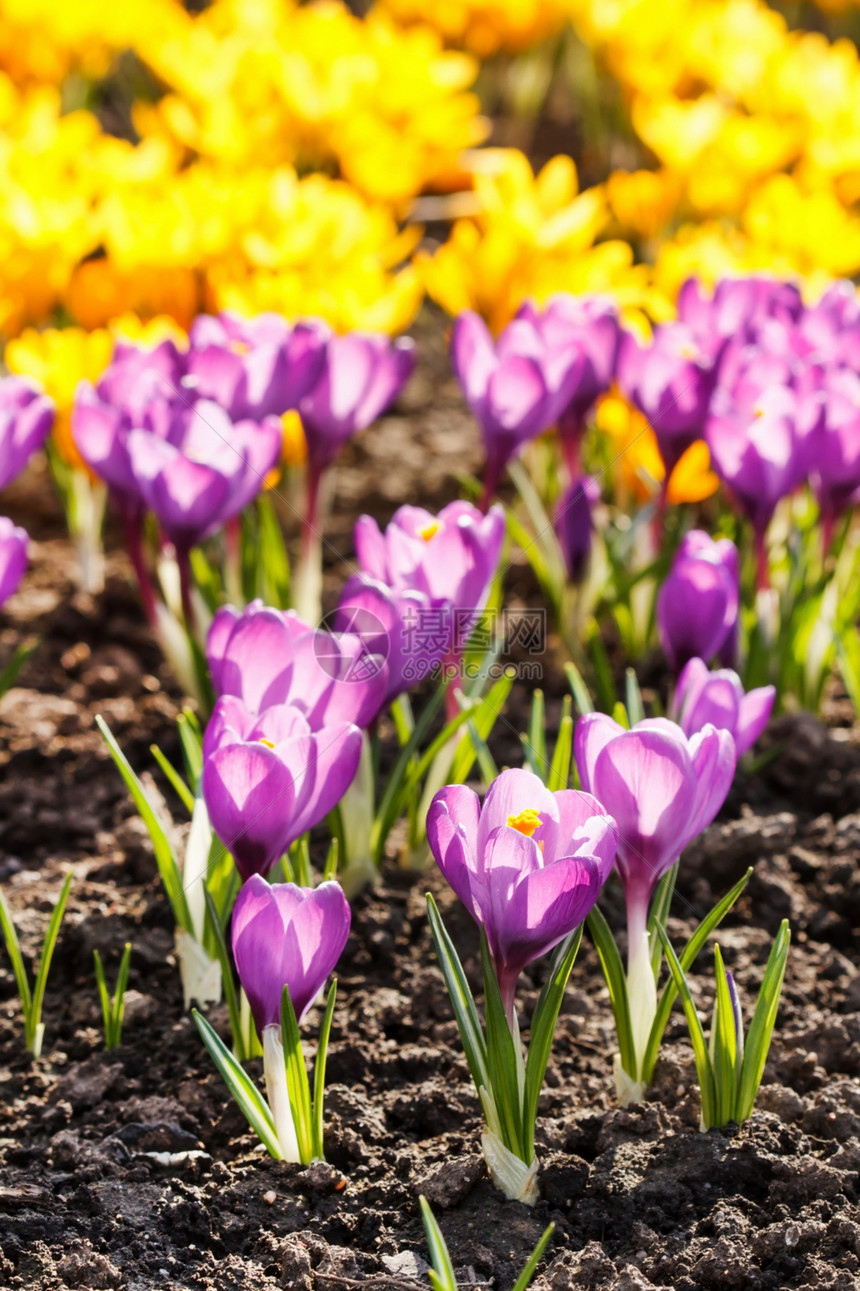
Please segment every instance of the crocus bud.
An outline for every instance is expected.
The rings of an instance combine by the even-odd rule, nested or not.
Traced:
[[[0,608],[10,596],[14,594],[23,576],[27,563],[28,535],[23,528],[15,526],[11,519],[0,515]]]
[[[477,922],[484,927],[509,1021],[513,1021],[515,984],[524,966],[553,948],[583,921],[596,901],[613,864],[617,840],[616,824],[597,800],[586,793],[568,790],[551,793],[537,776],[525,770],[506,770],[494,781],[483,803],[466,786],[449,786],[436,793],[427,816],[427,839],[442,873]]]
[[[53,424],[55,408],[53,402],[43,394],[35,384],[25,377],[10,376],[0,379],[0,489],[5,488],[25,467],[30,457],[44,442]]]
[[[674,697],[672,715],[689,738],[709,725],[729,732],[734,739],[736,756],[739,760],[756,742],[768,723],[777,692],[772,684],[745,693],[740,679],[734,671],[726,669],[711,672],[702,658],[692,658],[684,667],[679,677]]]
[[[338,882],[328,881],[315,888],[303,888],[291,883],[270,885],[257,874],[247,879],[236,900],[232,917],[232,946],[238,975],[250,1005],[258,1033],[262,1037],[265,1028],[280,1025],[282,992],[287,985],[297,1020],[301,1019],[311,1006],[340,957],[347,940],[351,918],[349,906]]]
[[[465,311],[456,318],[451,338],[451,361],[470,409],[480,425],[486,453],[485,496],[489,500],[506,465],[529,439],[551,427],[569,404],[586,359],[572,347],[549,349],[537,327],[525,317],[513,320],[494,343],[484,322],[474,311]]]
[[[365,728],[376,717],[384,701],[388,685],[388,673],[385,658],[372,652],[362,638],[354,634],[333,634],[311,628],[293,613],[274,610],[255,600],[241,613],[231,606],[222,607],[215,615],[207,638],[206,657],[216,694],[239,696],[253,714],[275,705],[289,704],[303,713],[313,731],[342,722],[349,722]]]
[[[677,672],[691,658],[698,657],[709,660],[718,654],[724,663],[733,663],[736,653],[739,592],[739,563],[737,549],[729,539],[712,540],[704,531],[694,530],[685,535],[668,576],[661,587],[657,598],[657,620],[662,646],[672,669]]]
[[[326,340],[322,362],[314,385],[298,404],[307,442],[310,467],[318,475],[334,461],[347,439],[370,425],[392,403],[411,374],[415,359],[413,342],[405,337],[393,342],[381,334],[355,332],[342,336],[330,335]]]
[[[232,855],[242,877],[267,873],[292,843],[321,820],[339,801],[356,774],[361,750],[361,733],[356,726],[342,722],[313,733],[303,714],[289,705],[278,705],[253,715],[236,696],[225,696],[217,701],[204,744],[202,790],[213,828]]]
[[[701,348],[691,331],[682,324],[668,324],[656,329],[650,346],[642,346],[630,333],[624,336],[619,351],[616,378],[622,391],[646,417],[655,434],[667,481],[684,452],[703,434],[716,374],[714,357]]]
[[[585,574],[591,552],[593,525],[592,510],[600,503],[600,488],[592,476],[582,476],[573,483],[562,497],[555,519],[555,527],[570,579],[575,582],[581,580]]]

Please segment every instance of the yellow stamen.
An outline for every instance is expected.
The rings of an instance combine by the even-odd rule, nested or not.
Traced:
[[[270,749],[274,749],[275,745],[273,742],[265,738],[260,738],[259,742],[265,746]]]
[[[519,814],[507,816],[507,825],[521,833],[527,837],[531,838],[542,823],[540,813],[534,808],[525,808]]]
[[[438,521],[433,521],[418,531],[420,537],[426,542],[430,541],[438,531],[440,526]]]

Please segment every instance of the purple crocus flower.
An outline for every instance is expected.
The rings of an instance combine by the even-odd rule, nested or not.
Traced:
[[[597,800],[586,793],[568,790],[551,793],[539,778],[526,770],[506,770],[494,781],[483,803],[465,786],[446,786],[435,795],[427,816],[427,839],[442,873],[478,923],[484,927],[509,1021],[513,1022],[516,981],[525,966],[554,947],[583,921],[594,905],[613,864],[617,839],[616,824]]]
[[[281,421],[271,416],[260,423],[246,421],[233,424],[220,405],[201,399],[181,415],[181,430],[168,441],[147,430],[132,430],[126,441],[132,475],[146,506],[156,514],[164,531],[179,550],[187,551],[241,511],[262,489],[266,475],[279,461],[282,439]]]
[[[714,469],[729,488],[732,496],[753,527],[759,561],[759,585],[767,585],[767,575],[764,537],[777,505],[807,478],[820,458],[825,408],[823,398],[817,393],[801,393],[783,386],[771,386],[761,391],[749,413],[742,405],[732,416],[716,415],[709,418],[706,436]]]
[[[338,882],[327,881],[314,888],[302,888],[292,883],[271,885],[255,874],[246,881],[237,898],[232,915],[232,946],[238,974],[249,1003],[260,1038],[267,1027],[280,1027],[282,991],[287,985],[297,1021],[307,1013],[335,966],[347,941],[351,918],[349,905]]]
[[[709,725],[729,732],[734,740],[737,760],[751,749],[767,726],[775,699],[775,687],[770,685],[745,692],[738,674],[728,668],[711,672],[702,658],[691,658],[679,676],[673,702],[672,715],[689,738]]]
[[[361,733],[357,727],[344,721],[314,733],[302,712],[288,704],[275,705],[255,715],[236,696],[225,696],[217,701],[205,739],[202,790],[213,828],[232,854],[242,878],[267,873],[294,841],[316,824],[338,803],[356,774],[361,750]]]
[[[332,464],[348,438],[372,424],[395,399],[413,370],[415,358],[413,341],[403,337],[393,343],[382,334],[354,332],[343,336],[329,335],[326,341],[320,370],[314,386],[299,403],[299,410],[307,442],[309,465],[317,477]]]
[[[579,451],[587,415],[598,397],[608,390],[614,375],[621,334],[615,301],[609,296],[577,296],[567,293],[560,293],[549,298],[541,311],[532,301],[526,301],[516,316],[530,322],[539,332],[548,350],[579,355],[582,361],[575,366],[576,379],[572,384],[568,403],[558,418],[558,425],[565,451],[572,482],[579,474]]]
[[[0,489],[5,488],[25,467],[31,455],[42,446],[52,427],[55,411],[53,402],[41,392],[36,384],[24,377],[11,376],[0,379]]]
[[[739,596],[739,560],[736,545],[728,539],[713,540],[705,531],[694,530],[687,533],[681,543],[669,574],[660,589],[657,600],[657,621],[662,646],[671,667],[676,672],[690,659],[697,656],[709,660],[717,654],[726,665],[736,658]]]
[[[508,462],[514,457],[528,440],[551,427],[570,403],[587,359],[571,345],[551,350],[534,322],[524,317],[512,320],[494,343],[482,318],[471,310],[459,314],[452,330],[450,351],[453,367],[469,406],[480,425],[486,453],[484,501],[488,503]]]
[[[27,563],[28,535],[24,529],[15,525],[12,520],[7,517],[0,516],[0,609],[10,596],[14,594],[23,576]]]
[[[258,421],[269,415],[279,415],[297,406],[319,378],[324,362],[329,330],[322,322],[301,322],[292,327],[279,315],[267,314],[248,320],[226,313],[216,317],[202,316],[194,321],[189,338],[191,344],[181,385],[195,396],[216,400],[234,420],[250,419]]]
[[[555,528],[565,560],[569,578],[575,582],[581,580],[585,573],[591,553],[593,528],[593,509],[600,503],[600,490],[595,478],[586,475],[576,479],[562,497],[555,520]]]
[[[617,366],[617,380],[622,391],[646,417],[655,434],[659,451],[665,467],[665,489],[672,472],[685,451],[703,434],[716,376],[715,355],[700,346],[691,330],[682,324],[667,324],[656,328],[650,345],[644,347],[629,333],[625,334],[620,345]]]
[[[813,487],[820,506],[825,552],[830,548],[834,526],[840,515],[860,498],[860,376],[850,369],[842,368],[825,374],[824,433],[812,476]]]
[[[798,320],[796,330],[807,351],[820,356],[829,364],[844,365],[856,371],[860,369],[860,300],[855,285],[846,279],[831,284],[816,304],[805,309]]]
[[[338,633],[347,633],[359,637],[370,654],[386,661],[388,681],[384,702],[388,702],[428,677],[444,658],[448,642],[447,632],[438,640],[430,633],[420,631],[422,623],[426,626],[439,617],[427,595],[417,590],[395,591],[379,580],[360,574],[350,578],[344,588],[336,612],[334,626]]]
[[[387,633],[386,656],[389,661],[389,698],[425,677],[443,658],[456,659],[464,649],[477,618],[484,607],[498,566],[505,530],[504,512],[496,505],[485,515],[465,501],[454,501],[435,516],[422,508],[407,505],[398,509],[383,534],[373,517],[362,515],[355,525],[355,548],[362,573],[351,578],[344,587],[339,606],[337,624],[340,628],[363,621],[370,650],[380,648]]]
[[[711,296],[706,295],[699,280],[693,277],[685,281],[679,292],[677,303],[679,320],[691,330],[706,349],[717,348],[720,339],[731,338],[747,343],[756,339],[759,330],[769,318],[792,326],[803,312],[802,298],[797,287],[792,283],[762,276],[721,279]]]
[[[422,508],[406,505],[397,510],[383,534],[375,520],[366,514],[358,518],[354,533],[357,558],[362,571],[397,591],[419,590],[435,605],[444,605],[476,616],[484,606],[498,565],[506,528],[503,509],[496,505],[485,515],[466,501],[456,501],[447,505],[436,516]]]
[[[714,819],[730,788],[736,765],[735,745],[730,732],[707,726],[689,740],[679,726],[665,718],[644,719],[628,731],[606,714],[594,713],[580,717],[575,730],[575,758],[583,787],[598,798],[617,821],[619,832],[617,865],[626,893],[630,960],[645,936],[650,897],[657,882],[677,861],[685,847]]]
[[[255,600],[241,613],[231,606],[222,607],[215,615],[207,638],[206,657],[216,694],[238,696],[254,714],[274,705],[290,704],[304,714],[313,732],[344,721],[364,728],[374,720],[384,701],[389,682],[385,658],[372,652],[361,638],[353,634],[332,634],[311,628],[293,613],[274,610]]]

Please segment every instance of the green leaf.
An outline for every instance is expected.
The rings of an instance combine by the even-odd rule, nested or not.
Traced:
[[[28,1047],[30,1047],[40,1023],[42,1007],[47,979],[72,881],[73,875],[68,873],[50,919],[34,984],[28,1028]]]
[[[244,1043],[244,1031],[241,1019],[241,1010],[223,925],[213,895],[205,884],[203,890],[207,921],[207,944],[211,946],[220,966],[223,993],[229,1016],[233,1047],[239,1061],[246,1060],[251,1056]]]
[[[131,943],[127,942],[124,946],[123,955],[120,962],[112,1005],[112,1018],[111,1047],[118,1047],[121,1042],[125,1005],[125,997],[130,969]]]
[[[632,1074],[636,1072],[637,1062],[633,1038],[627,991],[626,976],[616,943],[601,911],[595,904],[586,920],[587,926],[599,958],[608,989],[615,1023],[621,1064],[625,1071]]]
[[[371,851],[375,861],[379,864],[387,837],[400,812],[403,779],[410,764],[441,706],[444,696],[444,688],[440,685],[422,711],[388,778],[382,798],[378,806],[371,834]]]
[[[395,726],[398,742],[401,748],[407,743],[415,725],[414,717],[408,695],[404,693],[393,700],[390,706],[390,713]]]
[[[587,643],[594,670],[598,698],[602,711],[612,714],[616,702],[616,694],[610,661],[601,637],[598,623],[593,620]]]
[[[668,964],[677,992],[680,994],[693,1050],[701,1096],[701,1119],[705,1128],[710,1128],[718,1124],[716,1113],[715,1079],[702,1026],[690,992],[684,971],[662,925],[657,924],[657,932],[663,944]]]
[[[465,1054],[476,1089],[490,1088],[485,1038],[470,989],[458,956],[440,916],[435,902],[431,894],[427,894],[428,918],[440,967],[444,977],[453,1008]]]
[[[627,710],[624,704],[620,700],[615,702],[611,715],[618,724],[626,730],[630,730],[630,724]]]
[[[151,744],[150,751],[167,779],[190,814],[194,811],[194,795],[185,782],[157,745]]]
[[[333,980],[330,987],[319,1038],[314,1070],[314,1082],[312,1106],[312,1127],[313,1159],[324,1160],[324,1114],[325,1080],[328,1047],[336,997],[336,981]]]
[[[548,764],[545,727],[545,708],[543,691],[537,688],[533,693],[527,735],[521,737],[525,756],[530,768],[534,773],[543,778]]]
[[[98,715],[94,720],[130,793],[150,835],[160,876],[176,922],[193,936],[194,930],[184,891],[181,872],[166,834],[149,801],[142,785],[102,717]]]
[[[324,867],[322,877],[322,882],[333,880],[336,878],[338,869],[340,849],[340,840],[336,834],[331,840]]]
[[[716,989],[709,1052],[714,1081],[715,1107],[716,1120],[719,1125],[724,1125],[734,1118],[738,1089],[738,1050],[733,1003],[719,944],[714,946]]]
[[[485,928],[481,926],[481,956],[485,997],[487,1067],[490,1079],[490,1088],[500,1120],[502,1140],[505,1146],[528,1165],[533,1156],[526,1157],[526,1147],[523,1137],[523,1120],[518,1068],[523,1064],[515,1049],[515,1041],[509,1026],[488,944]]]
[[[112,1017],[110,999],[103,964],[98,950],[94,948],[94,966],[102,1015],[105,1038],[105,1049],[112,1048],[110,1041]]]
[[[429,1276],[434,1291],[458,1291],[456,1277],[442,1232],[425,1197],[421,1194],[419,1201],[432,1270]]]
[[[184,758],[187,778],[195,795],[198,788],[203,765],[202,744],[202,733],[198,719],[192,710],[187,709],[182,712],[177,720],[177,726]]]
[[[626,672],[626,706],[630,727],[634,726],[645,718],[645,712],[637,677],[635,671],[632,667],[627,667]]]
[[[744,890],[753,871],[751,866],[730,891],[701,922],[688,941],[680,960],[683,971],[688,971],[711,932],[717,927]],[[677,993],[675,981],[671,976],[662,992],[641,1067],[641,1078],[646,1085],[650,1084],[662,1040]]]
[[[585,715],[594,711],[594,704],[580,672],[573,663],[569,662],[565,664],[565,671],[574,701],[580,714]]]
[[[31,992],[18,937],[5,898],[0,890],[0,922],[7,951],[12,964],[25,1023],[25,1027],[29,1032],[29,1018],[31,1010]]]
[[[555,1228],[555,1223],[550,1223],[544,1231],[511,1291],[526,1291],[536,1271],[537,1266],[547,1247]]]
[[[554,953],[547,979],[542,990],[531,1021],[531,1029],[526,1066],[525,1089],[523,1101],[523,1137],[525,1150],[530,1160],[534,1153],[534,1134],[538,1105],[564,993],[582,939],[582,924],[561,943]]]
[[[283,985],[281,1011],[281,1034],[286,1070],[286,1076],[289,1100],[295,1126],[301,1162],[308,1165],[314,1156],[314,1130],[310,1089],[295,1012],[290,997],[288,985]]]
[[[768,960],[752,1020],[746,1040],[734,1119],[741,1123],[751,1115],[763,1074],[779,1004],[791,937],[788,921],[783,919]]]
[[[658,884],[652,900],[647,925],[650,936],[651,964],[656,981],[658,977],[662,956],[662,947],[658,936],[653,935],[657,922],[666,925],[674,892],[678,869],[678,861],[663,875]]]
[[[197,1010],[193,1009],[192,1014],[199,1033],[208,1051],[232,1095],[251,1127],[257,1134],[272,1157],[279,1160],[283,1158],[272,1113],[253,1081],[226,1047],[208,1022]]]
[[[561,717],[555,748],[546,783],[549,790],[553,792],[567,789],[569,783],[572,754],[574,723],[569,709],[570,697],[566,696],[564,703],[566,708]]]
[[[260,596],[265,604],[284,609],[290,604],[290,565],[283,534],[270,496],[262,492],[257,500],[258,538],[252,549],[256,564],[256,595]]]
[[[19,644],[0,673],[0,698],[4,695],[14,684],[23,667],[35,651],[40,643],[38,639],[29,639]]]
[[[495,682],[487,694],[470,714],[470,721],[474,726],[481,740],[487,740],[507,700],[515,678],[514,668],[506,668],[503,674]],[[475,760],[475,746],[468,734],[460,742],[451,767],[448,784],[460,784],[465,781]]]

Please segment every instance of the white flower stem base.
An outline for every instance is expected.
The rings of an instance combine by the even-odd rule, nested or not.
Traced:
[[[646,1090],[646,1084],[627,1073],[621,1064],[620,1054],[615,1054],[613,1065],[614,1079],[617,1099],[620,1106],[624,1107],[632,1103],[642,1101]]]
[[[283,1049],[279,1026],[271,1025],[263,1028],[263,1049],[264,1071],[268,1101],[273,1117],[283,1160],[293,1163],[301,1161],[294,1119],[289,1098]]]
[[[537,1184],[538,1164],[536,1157],[528,1165],[522,1161],[506,1147],[499,1137],[488,1129],[482,1133],[481,1140],[483,1154],[491,1180],[508,1199],[518,1201],[530,1206],[535,1206],[539,1195]]]
[[[217,959],[211,959],[201,944],[182,927],[177,926],[174,939],[175,951],[179,965],[186,1012],[194,999],[200,1007],[220,1003],[222,996],[221,966]]]

